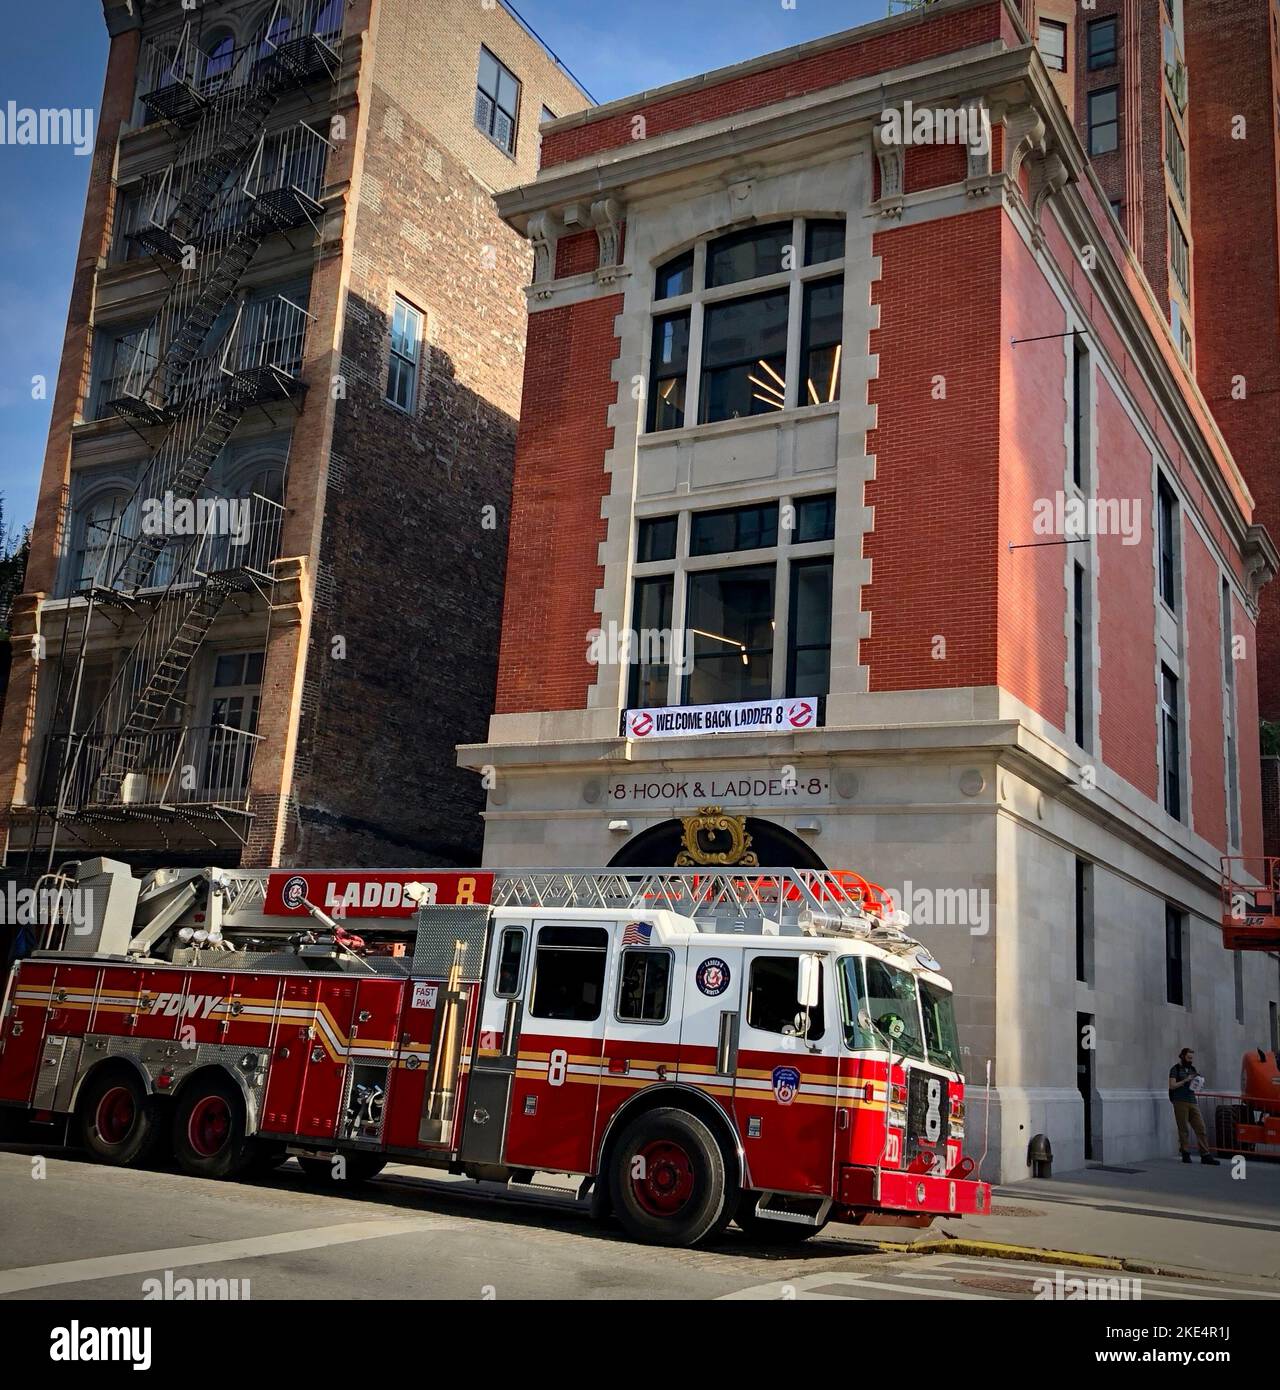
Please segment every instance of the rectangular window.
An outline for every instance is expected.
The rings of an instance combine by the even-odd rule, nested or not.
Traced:
[[[609,934],[601,927],[547,926],[539,931],[529,1009],[531,1017],[589,1023],[600,1016]]]
[[[1075,743],[1086,751],[1091,745],[1091,670],[1092,640],[1089,619],[1089,593],[1085,566],[1077,562],[1073,567],[1073,707]]]
[[[693,513],[690,524],[689,553],[694,556],[767,548],[777,545],[778,523],[778,503],[755,505]]]
[[[1088,95],[1088,150],[1091,155],[1098,155],[1114,151],[1118,146],[1118,90],[1115,86],[1091,91]]]
[[[1108,17],[1091,21],[1087,26],[1087,40],[1088,52],[1087,65],[1089,70],[1098,70],[1114,65],[1117,59],[1117,23],[1115,17]]]
[[[634,646],[631,655],[628,697],[628,708],[664,707],[668,702],[669,690],[671,627],[674,581],[671,575],[653,578],[637,579],[635,583],[632,622]]]
[[[668,1019],[672,954],[669,950],[627,948],[622,954],[618,991],[617,1018],[627,1022],[663,1023]]]
[[[655,518],[649,518],[639,521],[637,531],[637,549],[636,558],[638,563],[658,562],[673,559],[675,555],[677,528],[677,519],[674,515]]]
[[[684,703],[700,704],[762,700],[770,698],[773,646],[775,569],[771,564],[734,569],[699,572],[689,575],[686,625],[692,645],[692,670],[685,678]]]
[[[807,222],[805,228],[805,266],[822,264],[844,258],[846,225],[844,219],[812,219]]]
[[[801,1010],[798,1000],[799,974],[799,960],[797,956],[760,955],[751,962],[746,1015],[748,1026],[762,1031],[789,1036],[798,1035]],[[807,1036],[810,1041],[819,1041],[825,1030],[823,995],[825,964],[819,961],[820,977],[818,1002],[809,1012]]]
[[[707,307],[704,317],[700,419],[702,423],[756,415],[784,409],[789,291],[784,289]]]
[[[654,323],[649,397],[648,430],[654,432],[682,427],[684,423],[690,323],[689,310],[655,318]]]
[[[1228,842],[1234,847],[1240,844],[1239,793],[1239,782],[1233,640],[1232,597],[1229,582],[1224,579],[1221,585],[1221,620],[1226,774],[1227,786]]]
[[[1165,920],[1166,948],[1166,998],[1168,1003],[1180,1005],[1185,1004],[1184,914],[1166,903]]]
[[[1090,358],[1080,336],[1075,334],[1073,344],[1072,383],[1072,478],[1078,487],[1084,487],[1089,438],[1089,406]]]
[[[1178,574],[1177,570],[1179,517],[1177,499],[1162,476],[1157,484],[1157,513],[1159,556],[1159,595],[1172,612],[1178,612]]]
[[[1186,200],[1186,149],[1171,109],[1166,102],[1163,107],[1164,119],[1165,162],[1173,182],[1185,206]]]
[[[1123,202],[1119,199],[1110,199],[1109,203],[1112,213],[1123,230],[1124,223],[1123,212]]]
[[[1041,19],[1038,26],[1037,47],[1047,68],[1054,71],[1066,72],[1067,27],[1065,23]]]
[[[1094,865],[1077,857],[1075,861],[1075,914],[1076,978],[1078,982],[1091,983],[1093,976],[1093,891]]]
[[[1190,297],[1189,243],[1173,204],[1169,203],[1168,208],[1170,252],[1170,267],[1179,285],[1186,296]]]
[[[829,692],[833,561],[829,558],[799,561],[791,565],[790,608],[788,631],[788,661],[787,692],[789,696],[823,696]]]
[[[1181,819],[1182,809],[1180,766],[1181,748],[1177,678],[1167,667],[1161,666],[1161,703],[1160,710],[1164,789],[1163,807],[1174,819]]]
[[[516,997],[520,991],[526,936],[525,929],[518,927],[504,929],[501,936],[495,975],[494,994],[499,997],[510,998]]]
[[[509,155],[515,148],[520,90],[519,80],[487,48],[482,47],[480,52],[474,113],[475,126]]]
[[[801,405],[820,404],[840,399],[840,378],[843,307],[843,276],[831,279],[809,282],[804,287],[801,359],[802,365]]]
[[[797,544],[834,540],[835,522],[835,494],[825,494],[796,500],[796,526],[793,541]]]
[[[394,300],[392,323],[388,380],[386,394],[386,400],[411,415],[416,405],[417,383],[421,346],[422,313],[397,295]]]

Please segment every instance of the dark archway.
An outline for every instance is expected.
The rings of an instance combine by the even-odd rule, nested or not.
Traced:
[[[752,839],[751,848],[755,853],[762,868],[792,868],[821,870],[827,867],[808,845],[795,834],[776,824],[765,820],[747,817],[746,828]],[[674,866],[682,845],[683,826],[680,820],[671,819],[643,831],[627,843],[610,861],[608,867],[657,867]]]

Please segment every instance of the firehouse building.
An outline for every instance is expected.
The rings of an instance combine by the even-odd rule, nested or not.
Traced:
[[[499,196],[499,209],[535,249],[496,711],[485,744],[461,747],[459,761],[487,778],[487,865],[784,864],[852,868],[892,890],[954,983],[970,1090],[970,1148],[989,1147],[1003,1178],[1026,1176],[1028,1139],[1048,1134],[1059,1170],[1173,1151],[1164,1077],[1177,1048],[1192,1044],[1211,1088],[1231,1089],[1246,1045],[1275,1045],[1276,960],[1224,951],[1219,923],[1220,856],[1261,853],[1254,632],[1259,591],[1278,566],[1247,489],[1097,180],[1040,55],[1008,0],[943,0],[933,6],[560,119],[546,127],[538,178]]]

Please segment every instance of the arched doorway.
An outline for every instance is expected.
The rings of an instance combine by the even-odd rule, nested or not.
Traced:
[[[825,869],[825,863],[801,838],[783,827],[765,819],[727,815],[716,808],[700,808],[697,815],[664,821],[636,835],[610,861],[608,867],[674,867],[692,842],[700,848],[694,862],[716,867],[750,862],[764,868]],[[705,823],[713,812],[716,818],[736,822],[736,826],[725,832],[713,832],[691,822]],[[722,862],[714,858],[717,853],[731,856]]]

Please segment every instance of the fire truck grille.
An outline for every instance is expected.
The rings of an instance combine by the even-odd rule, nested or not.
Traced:
[[[913,1069],[908,1072],[907,1130],[905,1143],[904,1166],[908,1165],[921,1153],[931,1156],[945,1153],[945,1123],[947,1100],[947,1087],[941,1079],[927,1072]]]

